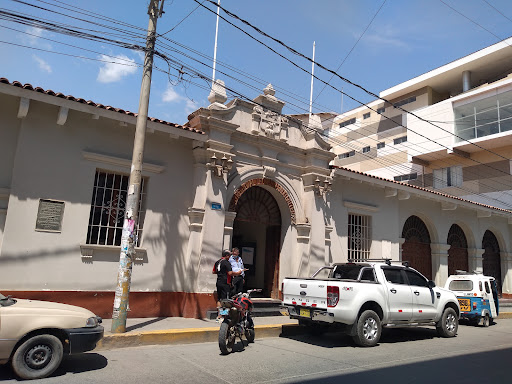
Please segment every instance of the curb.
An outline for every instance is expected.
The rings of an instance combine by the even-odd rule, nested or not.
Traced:
[[[209,327],[207,328],[171,329],[165,330],[138,332],[133,332],[121,334],[107,334],[99,341],[95,350],[105,350],[130,347],[135,347],[147,345],[161,345],[186,344],[218,341],[219,327]],[[282,335],[290,335],[300,333],[300,326],[295,324],[277,324],[273,325],[255,325],[255,331],[256,339],[260,339],[270,337],[278,337]]]
[[[498,319],[512,319],[512,312],[500,312],[497,318]]]

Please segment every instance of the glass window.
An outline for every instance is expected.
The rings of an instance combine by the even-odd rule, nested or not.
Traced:
[[[485,284],[485,289],[486,293],[491,293],[490,287],[488,281],[486,281]]]
[[[455,166],[439,169],[435,169],[433,172],[434,184],[434,188],[437,189],[445,188],[450,186],[459,187],[463,185],[463,179],[462,166]]]
[[[350,119],[339,124],[339,128],[341,128],[355,123],[357,119],[353,118],[351,119]]]
[[[483,288],[482,281],[479,281],[479,290],[482,291],[483,291]]]
[[[414,271],[409,270],[405,270],[405,273],[408,279],[410,285],[424,287],[428,287],[428,283],[427,279],[418,273]]]
[[[473,281],[471,280],[452,280],[449,285],[449,289],[453,291],[472,291],[473,289]]]
[[[385,147],[385,142],[379,142],[377,145],[377,149],[380,149]]]
[[[90,244],[113,245],[120,246],[125,213],[129,176],[121,174],[97,170],[95,175],[86,243]],[[138,221],[135,230],[137,240],[136,246],[140,245],[145,214],[146,179],[142,178],[141,184]]]
[[[370,116],[370,112],[363,114],[363,119],[368,119]]]
[[[374,270],[371,268],[364,268],[361,274],[361,281],[370,281],[374,282],[375,281],[375,277]]]
[[[370,146],[367,146],[363,148],[362,151],[363,153],[367,153],[370,152]]]
[[[377,111],[378,114],[381,114],[385,112],[385,107],[381,107],[383,108],[378,108]]]
[[[404,137],[401,137],[394,139],[394,143],[395,145],[400,144],[404,142],[407,142],[407,136],[402,136]]]
[[[340,265],[336,265],[332,273],[332,277],[338,279],[340,279],[357,280],[359,275],[360,271],[363,267],[362,265],[354,264],[342,264]]]
[[[346,158],[350,157],[355,156],[355,150],[353,151],[347,152],[339,155],[339,158]]]
[[[406,284],[404,277],[402,273],[401,269],[383,267],[383,271],[387,281],[391,283],[398,284]]]

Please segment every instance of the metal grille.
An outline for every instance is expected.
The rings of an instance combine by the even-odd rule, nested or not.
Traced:
[[[121,245],[122,230],[126,206],[126,199],[129,180],[129,176],[105,171],[97,170],[95,175],[87,237],[86,244],[113,245]],[[145,215],[146,178],[142,178],[139,205],[139,213],[135,232],[136,236],[136,246],[140,246]]]
[[[361,260],[368,259],[370,255],[371,241],[371,216],[355,215],[349,213],[348,224],[348,259]]]

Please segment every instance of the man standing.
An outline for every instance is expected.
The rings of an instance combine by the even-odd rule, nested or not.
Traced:
[[[231,293],[232,296],[242,292],[245,281],[245,273],[248,269],[244,268],[243,261],[239,254],[240,253],[238,248],[234,247],[231,252],[232,255],[229,259],[233,273],[232,286],[233,287]]]
[[[228,282],[228,276],[233,276],[240,275],[242,272],[233,272],[229,259],[231,254],[229,250],[224,250],[222,253],[222,258],[215,263],[214,270],[211,272],[217,274],[217,280],[216,284],[218,299],[217,304],[217,308],[220,308],[220,301],[223,299],[229,299],[230,295],[230,286]]]

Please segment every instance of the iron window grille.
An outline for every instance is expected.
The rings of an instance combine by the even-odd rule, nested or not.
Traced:
[[[88,244],[120,246],[125,214],[127,193],[129,181],[129,176],[112,172],[97,170],[95,175],[86,243]],[[146,210],[145,205],[147,179],[142,177],[139,204],[139,214],[134,232],[136,237],[135,246],[140,246]]]
[[[348,259],[361,260],[365,260],[369,258],[371,245],[371,216],[349,214],[348,221]]]

